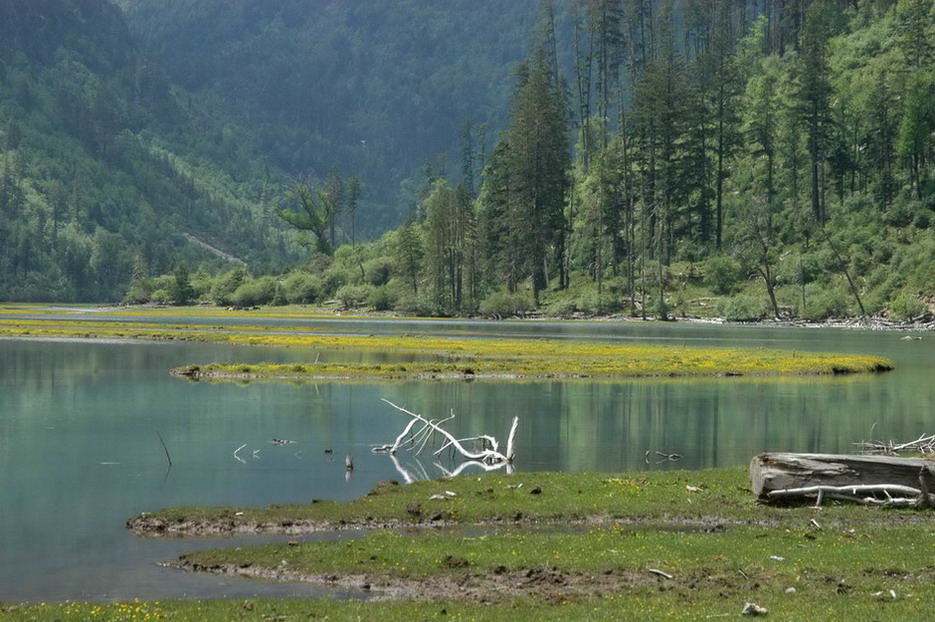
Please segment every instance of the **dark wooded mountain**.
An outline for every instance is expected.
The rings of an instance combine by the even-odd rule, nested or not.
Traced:
[[[268,179],[261,158],[234,143],[213,117],[186,103],[164,75],[135,45],[119,8],[105,0],[5,0],[0,3],[0,299],[120,300],[132,275],[164,272],[180,261],[223,263],[209,247],[237,256],[261,270],[288,259],[290,245],[262,205],[279,187]]]
[[[670,313],[718,313],[737,320],[788,315],[816,318],[883,312],[906,319],[927,312],[934,291],[935,239],[932,229],[935,23],[932,0],[591,0],[495,2],[222,0],[123,0],[132,26],[175,79],[220,112],[247,123],[258,147],[291,173],[310,173],[319,182],[294,186],[290,221],[310,243],[310,263],[288,277],[201,289],[209,300],[228,290],[243,303],[329,300],[408,312],[516,314],[544,306],[549,313],[626,311],[633,315],[669,317]],[[336,165],[369,184],[371,209],[360,210],[378,230],[419,202],[410,222],[373,244],[337,248],[334,230],[342,186],[325,172]],[[465,118],[489,124],[486,138],[457,130]],[[437,152],[455,153],[449,164],[416,169]],[[409,192],[393,202],[391,193],[400,179]]]
[[[209,300],[242,304],[330,301],[417,313],[521,313],[540,306],[555,314],[625,311],[631,314],[716,313],[737,319],[792,315],[815,318],[880,312],[911,319],[929,311],[935,301],[935,71],[935,2],[931,0],[545,0],[113,0],[0,0],[0,298],[109,298],[133,277],[130,300]],[[222,252],[244,258],[252,269],[216,274]],[[213,258],[214,265],[191,276],[178,262]],[[284,262],[299,268],[282,277]]]
[[[516,64],[525,56],[540,7],[538,0],[465,0],[438,2],[412,0],[120,0],[132,30],[179,85],[248,126],[258,148],[288,173],[322,179],[332,167],[361,178],[365,189],[366,228],[373,234],[394,225],[412,207],[425,163],[446,152],[452,169],[458,170],[461,132],[465,122],[489,126],[487,141],[505,124]]]

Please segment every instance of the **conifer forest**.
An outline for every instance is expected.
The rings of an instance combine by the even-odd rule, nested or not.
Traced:
[[[255,305],[313,304],[418,315],[712,317],[740,320],[872,316],[909,320],[928,314],[935,298],[935,4],[930,0],[484,0],[445,3],[270,0],[10,0],[0,4],[0,300]]]

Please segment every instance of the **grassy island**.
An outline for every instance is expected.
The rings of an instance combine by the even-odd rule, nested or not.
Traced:
[[[742,376],[749,375],[835,374],[885,371],[892,368],[892,362],[884,357],[742,348],[668,346],[546,340],[515,340],[445,339],[422,337],[360,337],[304,336],[303,344],[334,349],[369,349],[392,353],[399,361],[375,364],[311,362],[307,364],[215,364],[175,368],[174,374],[196,378],[223,379],[506,379],[547,378],[581,379],[598,378]]]
[[[285,364],[192,364],[173,369],[174,374],[197,379],[370,380],[423,379],[602,379],[652,377],[692,377],[836,374],[878,372],[892,369],[894,363],[885,357],[766,349],[656,345],[598,341],[585,342],[548,339],[515,339],[449,338],[413,335],[375,335],[329,334],[322,326],[240,326],[219,324],[194,324],[121,321],[117,318],[79,316],[73,319],[4,319],[0,315],[0,336],[27,338],[63,338],[171,340],[280,347],[299,347],[314,350],[307,363]],[[356,362],[352,363],[330,361],[327,353],[336,351],[366,352],[381,352],[381,363]]]
[[[757,376],[803,374],[840,374],[892,370],[892,361],[883,357],[743,348],[669,346],[531,339],[446,339],[426,337],[367,337],[308,335],[292,339],[305,345],[327,349],[357,349],[387,352],[398,360],[378,363],[336,363],[316,361],[305,364],[228,364],[190,365],[174,369],[173,374],[198,379],[280,379],[285,380],[352,379],[495,379],[560,378],[567,379],[664,377]]]

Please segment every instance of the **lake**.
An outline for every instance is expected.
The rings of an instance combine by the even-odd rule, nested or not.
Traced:
[[[184,504],[269,504],[359,497],[383,479],[404,479],[387,456],[370,453],[370,446],[392,441],[408,420],[380,400],[386,399],[432,417],[458,415],[449,427],[461,436],[486,433],[505,438],[511,418],[518,414],[517,468],[521,470],[622,471],[739,465],[765,450],[848,452],[853,442],[871,438],[908,440],[935,430],[935,335],[920,341],[900,341],[901,333],[827,329],[604,322],[500,322],[311,320],[301,323],[337,333],[594,339],[706,345],[713,344],[876,354],[892,357],[898,369],[886,374],[848,377],[684,380],[485,382],[445,382],[274,384],[193,383],[168,376],[168,368],[188,363],[309,361],[315,358],[379,360],[382,353],[340,353],[182,343],[0,340],[0,601],[120,600],[264,595],[345,596],[319,588],[184,574],[155,565],[184,552],[224,541],[144,541],[125,531],[125,519],[143,511]],[[438,476],[442,471],[430,460],[402,456],[402,465],[413,477]],[[287,327],[299,321],[249,319],[249,324]],[[344,455],[352,455],[356,469],[347,478]],[[663,461],[659,454],[680,454],[681,461]],[[160,435],[173,461],[170,470]],[[271,439],[296,441],[278,446]]]

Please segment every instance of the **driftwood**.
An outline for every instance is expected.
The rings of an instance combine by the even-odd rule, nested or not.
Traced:
[[[418,413],[413,412],[384,399],[383,401],[411,418],[400,434],[391,445],[376,445],[370,450],[376,452],[386,452],[393,456],[401,449],[405,449],[417,456],[422,454],[430,440],[441,440],[441,447],[432,453],[437,456],[446,450],[454,451],[470,462],[497,468],[501,466],[513,464],[514,452],[513,442],[516,435],[516,428],[519,424],[519,417],[514,417],[506,443],[506,450],[501,453],[499,441],[492,436],[485,434],[468,438],[457,438],[441,426],[454,418],[454,413],[442,420],[427,419]],[[466,443],[480,444],[479,448],[465,448]]]
[[[854,444],[856,450],[861,454],[898,456],[897,455],[910,452],[925,455],[935,455],[935,434],[930,435],[926,434],[921,436],[917,439],[909,442],[881,441],[863,441]]]
[[[922,458],[902,458],[886,456],[774,453],[758,455],[752,459],[750,467],[752,490],[761,500],[815,500],[818,505],[825,498],[843,499],[868,504],[930,506],[935,504],[935,496],[929,492],[935,487],[935,461]]]

